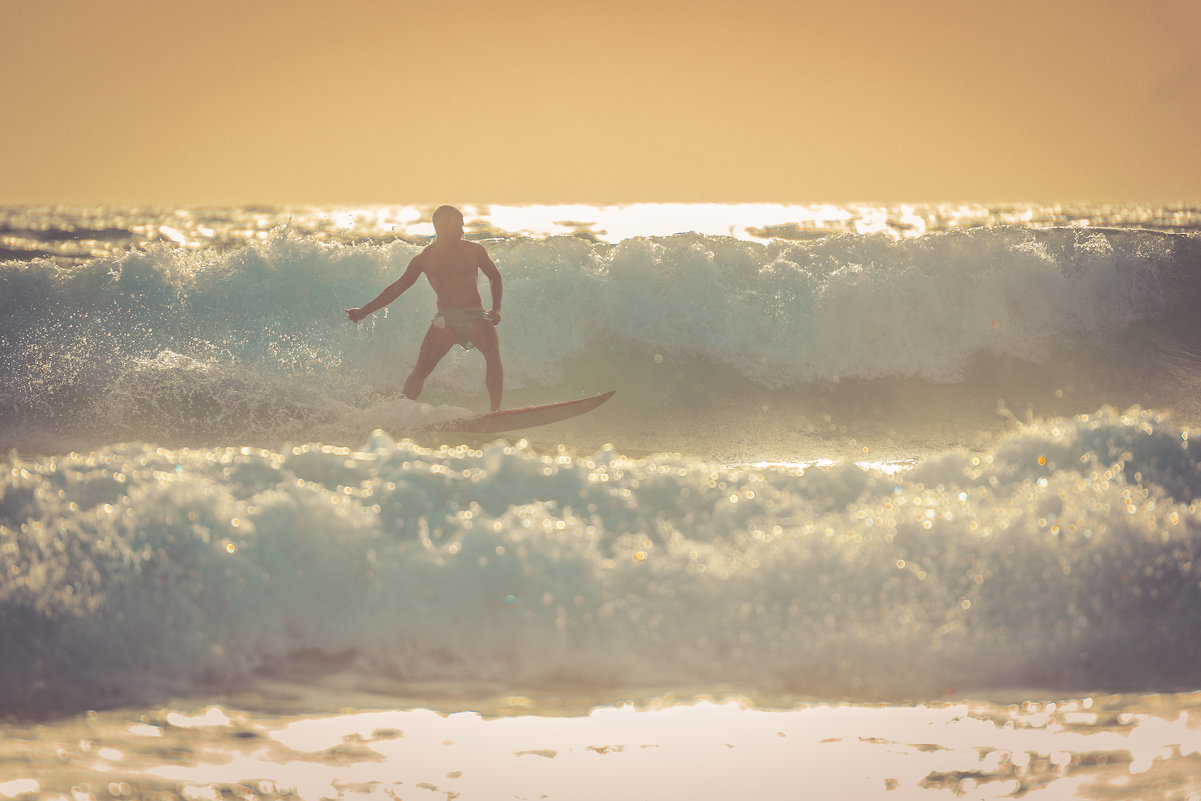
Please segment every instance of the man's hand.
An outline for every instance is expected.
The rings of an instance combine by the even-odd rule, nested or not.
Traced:
[[[494,326],[498,326],[501,320],[501,315],[499,309],[494,309],[488,312],[484,315],[491,321]]]
[[[354,308],[345,310],[351,322],[357,323],[366,317],[368,313],[362,308]]]

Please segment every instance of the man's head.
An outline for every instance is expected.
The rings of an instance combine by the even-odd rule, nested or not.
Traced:
[[[432,216],[432,221],[436,232],[439,237],[454,238],[462,238],[464,217],[458,209],[449,205],[442,205],[435,210]]]

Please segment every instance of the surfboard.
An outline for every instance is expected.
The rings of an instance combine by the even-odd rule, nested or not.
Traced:
[[[504,410],[461,418],[432,426],[426,430],[461,433],[499,433],[545,425],[572,418],[595,409],[615,394],[615,390],[586,398],[537,406]]]

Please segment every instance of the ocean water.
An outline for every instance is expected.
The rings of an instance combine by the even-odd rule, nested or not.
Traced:
[[[645,206],[467,207],[468,235],[486,246],[504,276],[505,407],[618,391],[604,407],[572,421],[502,436],[431,434],[422,427],[487,408],[481,358],[456,348],[430,380],[419,403],[398,397],[435,304],[424,283],[357,327],[343,315],[393,281],[431,236],[427,208],[0,209],[0,670],[0,797],[556,798],[901,797],[1196,798],[1201,791],[1201,466],[1201,210],[1192,206]]]

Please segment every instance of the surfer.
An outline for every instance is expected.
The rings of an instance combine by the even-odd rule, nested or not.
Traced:
[[[485,359],[485,384],[489,394],[492,412],[500,409],[503,385],[503,370],[496,327],[501,321],[502,280],[499,271],[482,245],[463,239],[463,215],[457,208],[443,204],[431,215],[437,238],[411,261],[402,276],[364,306],[346,310],[349,319],[356,323],[395,300],[415,283],[419,276],[424,273],[437,298],[438,312],[432,320],[420,348],[416,364],[404,384],[404,397],[414,400],[418,398],[429,375],[454,345],[478,349]],[[490,281],[492,308],[485,312],[477,284],[478,272],[482,272]]]

